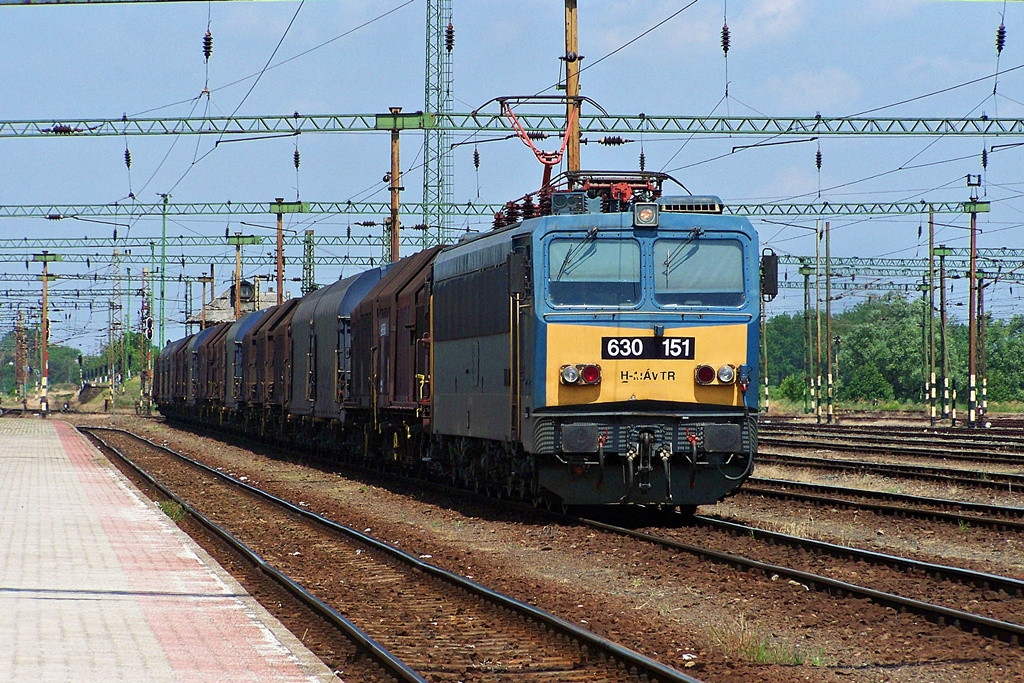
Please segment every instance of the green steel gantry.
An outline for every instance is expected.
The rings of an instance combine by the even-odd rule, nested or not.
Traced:
[[[959,118],[821,117],[781,117],[603,114],[580,114],[580,132],[594,134],[750,135],[780,137],[807,136],[954,136],[987,137],[1024,135],[1024,118]],[[97,118],[72,118],[33,120],[0,120],[0,137],[71,137],[161,135],[243,135],[248,136],[314,133],[356,133],[379,132],[378,114],[294,114],[211,117]],[[515,133],[514,128],[500,112],[454,112],[432,111],[423,116],[422,129],[427,130],[472,133]],[[525,131],[561,134],[565,131],[565,113],[523,113],[516,115]]]

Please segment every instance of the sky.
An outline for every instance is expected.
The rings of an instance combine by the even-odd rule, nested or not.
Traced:
[[[1024,118],[1024,2],[931,0],[589,0],[579,5],[581,92],[612,114],[797,116],[978,117]],[[250,115],[383,113],[392,105],[411,111],[424,109],[425,0],[306,0],[302,2],[231,2],[37,6],[0,6],[3,85],[0,120]],[[131,193],[141,202],[156,202],[164,192],[175,202],[388,200],[383,175],[390,163],[388,134],[309,134],[217,145],[211,136],[0,138],[0,205],[124,202]],[[642,142],[647,169],[667,171],[695,194],[716,194],[728,204],[790,202],[965,201],[967,174],[982,174],[981,196],[991,202],[991,212],[979,215],[979,248],[1024,247],[1024,146],[993,148],[983,170],[982,149],[1024,142],[1019,137],[831,137],[735,150],[759,142],[778,142],[753,136],[645,135]],[[564,3],[558,0],[451,0],[455,38],[452,66],[453,111],[470,112],[495,97],[555,92],[564,46]],[[490,141],[455,133],[453,200],[500,203],[538,189],[543,168],[518,140]],[[832,256],[926,258],[926,216],[831,218]],[[106,339],[106,306],[67,306],[54,316],[52,339],[95,352]],[[111,224],[3,217],[0,238],[112,235]],[[814,255],[814,219],[785,220],[789,225],[752,219],[764,244],[785,255]],[[420,200],[422,135],[410,132],[402,137],[403,201]],[[640,140],[618,148],[583,146],[583,168],[637,168]],[[173,219],[168,235],[223,235],[225,231],[261,232],[224,216]],[[168,266],[168,339],[182,335],[184,288],[177,276],[197,277],[202,267]],[[286,228],[325,235],[366,234],[347,217],[288,215]],[[1024,312],[1023,289],[999,283],[986,291],[986,308],[1000,317]],[[937,216],[936,241],[956,248],[968,246],[967,216]],[[121,237],[159,236],[160,220],[136,219],[119,227]],[[788,290],[767,308],[770,315],[800,311],[803,294]],[[57,263],[52,273],[108,273],[108,267]],[[356,270],[319,267],[316,278],[322,285]],[[38,273],[38,264],[0,263],[0,273]],[[109,288],[109,282],[66,281],[55,289]],[[12,326],[8,299],[0,299],[0,335]],[[967,286],[954,282],[951,303],[965,303]],[[297,253],[289,253],[288,279],[301,276]],[[488,229],[489,221],[459,219],[458,228]],[[214,51],[206,64],[201,44],[209,27]],[[723,22],[731,29],[728,59],[720,46]],[[840,307],[863,301],[868,292],[854,292],[836,304]],[[997,55],[996,30],[1006,24],[1006,47]],[[229,268],[219,268],[217,290],[228,288]],[[243,220],[272,226],[272,216],[255,216]],[[5,282],[0,288],[38,287],[38,283]],[[337,246],[321,254],[367,253]],[[292,163],[296,146],[302,157],[298,172]],[[474,147],[481,153],[479,170],[472,165]],[[123,161],[126,145],[133,159],[129,170]]]

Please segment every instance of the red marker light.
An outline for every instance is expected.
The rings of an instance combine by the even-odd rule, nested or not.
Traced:
[[[584,383],[589,384],[595,384],[600,382],[601,378],[601,369],[599,365],[588,364],[582,367],[581,372],[581,377]]]
[[[716,371],[711,365],[700,365],[696,368],[695,377],[698,384],[705,385],[711,384],[716,379]]]

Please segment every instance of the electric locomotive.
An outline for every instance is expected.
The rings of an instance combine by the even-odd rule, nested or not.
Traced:
[[[582,173],[567,175],[569,190],[541,196],[543,216],[521,220],[442,251],[434,262],[431,300],[433,397],[430,428],[447,468],[457,470],[453,478],[548,504],[577,505],[632,503],[688,508],[714,502],[735,491],[752,472],[757,445],[759,322],[762,293],[757,235],[747,219],[722,215],[721,201],[716,197],[662,196],[662,174]],[[765,294],[773,295],[778,262],[769,254]]]
[[[753,471],[757,442],[759,324],[761,300],[777,291],[777,258],[759,253],[756,233],[747,219],[723,215],[719,198],[663,195],[664,173],[575,172],[547,184],[535,204],[529,195],[496,217],[495,228],[349,278],[257,317],[267,321],[204,354],[201,335],[167,345],[157,364],[157,398],[167,416],[241,426],[266,439],[309,448],[343,458],[549,506],[640,504],[692,510],[732,494]],[[202,357],[226,376],[197,396],[189,381]]]

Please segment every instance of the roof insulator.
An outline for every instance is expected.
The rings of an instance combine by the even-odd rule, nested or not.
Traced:
[[[724,55],[727,56],[731,43],[730,30],[726,22],[723,26],[721,33],[721,43]]]
[[[210,30],[207,30],[203,38],[203,53],[206,61],[208,62],[212,54],[213,44],[212,34],[211,34]]]
[[[124,154],[124,159],[126,167],[130,170],[132,160],[130,150],[126,147]]]
[[[300,152],[296,147],[293,154],[293,161],[295,169],[298,170],[300,165]]]
[[[1005,45],[1006,37],[1006,28],[1002,21],[997,30],[996,39],[995,43],[997,52],[997,56],[1001,53]]]
[[[450,21],[447,25],[445,32],[445,44],[447,52],[450,53],[452,52],[454,45],[454,29],[453,25]]]

